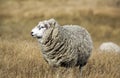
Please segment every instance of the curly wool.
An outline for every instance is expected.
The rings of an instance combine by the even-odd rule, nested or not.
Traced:
[[[44,58],[49,64],[49,65],[57,67],[59,66],[66,67],[70,67],[79,66],[81,67],[85,65],[87,61],[90,56],[93,46],[91,38],[89,34],[86,29],[83,28],[79,26],[75,25],[70,25],[72,26],[67,25],[63,26],[59,26],[57,23],[57,26],[52,26],[47,30],[46,31],[42,39],[42,42],[40,42],[42,50],[42,55],[43,53]]]

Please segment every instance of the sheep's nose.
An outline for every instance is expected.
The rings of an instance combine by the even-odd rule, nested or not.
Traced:
[[[33,32],[31,32],[32,37],[33,36]]]

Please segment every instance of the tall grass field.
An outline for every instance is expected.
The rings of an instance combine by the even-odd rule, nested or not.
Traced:
[[[0,0],[0,78],[116,78],[120,78],[120,53],[110,52],[99,52],[98,48],[99,48],[100,44],[107,41],[111,41],[119,45],[120,45],[120,1],[118,0],[93,0],[80,0]],[[61,26],[67,24],[72,24],[79,25],[87,29],[88,31],[91,35],[93,40],[94,46],[91,56],[88,61],[87,65],[84,66],[82,70],[82,75],[80,75],[80,72],[77,67],[73,68],[63,68],[61,67],[56,69],[52,68],[45,62],[41,53],[39,45],[37,41],[37,39],[31,37],[30,33],[33,27],[34,27],[39,23],[37,22],[47,19],[49,19],[52,18],[56,19]],[[58,76],[59,73],[59,77]]]

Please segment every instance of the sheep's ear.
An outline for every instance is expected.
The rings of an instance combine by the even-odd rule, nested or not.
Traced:
[[[51,26],[49,24],[45,24],[45,28],[47,29]]]
[[[56,20],[52,18],[52,19],[47,20],[50,22],[56,22]]]
[[[54,25],[55,26],[57,22],[56,21],[56,20],[52,18],[53,19],[48,20],[48,23],[51,25],[49,26]]]

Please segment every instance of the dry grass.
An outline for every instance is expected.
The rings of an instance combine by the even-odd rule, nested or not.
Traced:
[[[39,46],[36,40],[31,37],[30,34],[31,29],[36,25],[38,21],[45,19],[53,18],[53,17],[61,23],[59,24],[76,24],[84,26],[90,32],[94,42],[95,49],[92,54],[91,58],[89,59],[88,63],[83,69],[83,77],[81,78],[119,78],[120,76],[120,54],[114,53],[101,53],[97,51],[96,50],[101,42],[108,41],[112,41],[117,43],[120,44],[120,35],[119,37],[120,29],[120,12],[119,7],[120,6],[116,7],[114,2],[112,7],[111,5],[104,6],[103,2],[99,2],[102,0],[96,0],[96,2],[91,2],[91,0],[62,0],[58,3],[57,4],[58,0],[51,0],[51,2],[48,1],[50,0],[8,0],[10,1],[4,0],[0,0],[0,78],[56,78],[57,73],[57,70],[53,69],[50,68],[48,64],[44,61],[40,52]],[[73,68],[68,69],[60,68],[59,71],[61,71],[60,76],[60,78],[75,78],[79,77],[79,73],[78,68]],[[98,2],[102,3],[97,6]],[[110,0],[106,0],[106,2],[108,1]],[[90,3],[92,4],[87,4]],[[62,71],[65,70],[67,71]]]
[[[37,44],[34,42],[28,41],[30,40],[26,41],[12,40],[14,41],[8,40],[1,40],[0,44],[0,77],[3,78],[56,78],[56,77],[58,73],[54,73],[57,71],[55,70],[53,71],[45,62],[42,57],[39,50],[38,44]],[[112,53],[100,53],[96,51],[94,51],[91,57],[88,62],[88,63],[83,69],[83,78],[119,78],[120,76],[120,54]],[[66,70],[68,71],[65,72],[61,70],[65,70],[67,69],[60,68],[61,72],[60,74],[62,74],[60,78],[74,78],[78,77],[80,73],[79,72],[77,68],[72,69],[72,68]]]

